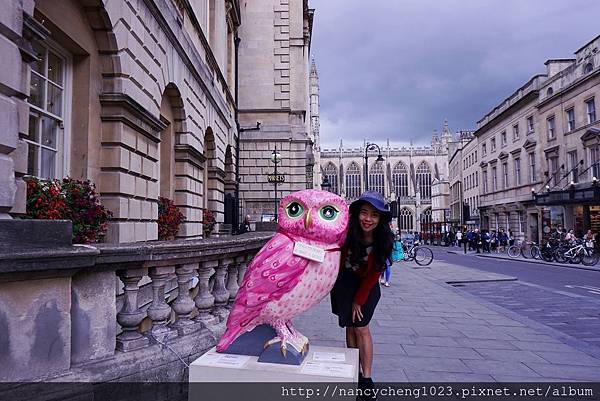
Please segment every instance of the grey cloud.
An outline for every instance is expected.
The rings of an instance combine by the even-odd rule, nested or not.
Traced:
[[[534,75],[543,72],[546,59],[572,57],[574,51],[599,34],[597,18],[600,13],[600,2],[593,0],[572,0],[568,2],[557,0],[369,0],[310,0],[310,6],[316,9],[313,37],[313,52],[319,69],[321,97],[321,139],[323,147],[336,147],[343,136],[348,147],[360,145],[365,137],[383,142],[387,137],[398,143],[428,143],[433,129],[440,129],[445,117],[453,130],[472,129],[480,118]]]

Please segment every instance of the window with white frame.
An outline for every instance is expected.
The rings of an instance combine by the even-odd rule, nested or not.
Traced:
[[[503,183],[502,181],[503,189],[509,188],[508,187],[508,182],[509,184],[508,177],[508,166],[507,162],[503,162],[505,163],[502,163],[502,167]]]
[[[336,167],[333,163],[329,162],[323,171],[323,175],[328,181],[330,185],[330,190],[332,193],[339,194],[338,189],[338,171]]]
[[[594,123],[596,120],[596,116],[595,101],[593,97],[585,102],[586,104],[587,116],[587,120],[588,124]]]
[[[515,182],[516,186],[522,185],[521,184],[521,169],[520,158],[516,158],[514,159],[515,177]]]
[[[519,127],[519,126],[520,125],[517,124],[513,125],[513,141],[518,140],[520,136]]]
[[[393,168],[392,176],[393,186],[397,197],[408,197],[408,170],[405,164],[400,162]]]
[[[552,116],[547,119],[547,135],[548,139],[554,139],[556,136],[555,120],[554,116]]]
[[[574,108],[570,108],[570,109],[566,111],[567,123],[567,131],[569,132],[574,130],[575,128],[575,113]]]
[[[536,181],[536,165],[535,152],[530,152],[529,154],[528,152],[529,172],[529,182],[531,183],[535,183]]]
[[[493,191],[497,191],[498,188],[497,183],[497,169],[498,168],[494,167],[492,169],[492,189]]]
[[[552,185],[555,186],[558,184],[559,180],[558,159],[558,157],[554,156],[548,159],[549,172],[551,176],[552,180]]]
[[[384,178],[383,163],[377,162],[370,167],[368,176],[369,182],[369,190],[377,191],[382,195],[384,195]]]
[[[359,166],[354,162],[352,162],[346,171],[345,179],[347,196],[349,200],[357,199],[360,195],[361,191],[361,172]]]
[[[497,139],[493,138],[491,140],[491,152],[494,152],[496,149],[496,140]]]
[[[568,166],[570,174],[570,182],[577,183],[579,174],[578,172],[578,168],[577,151],[573,151],[568,153]]]
[[[486,145],[484,142],[481,146],[481,148],[482,156],[486,156]]]
[[[70,88],[68,75],[70,66],[69,58],[66,52],[53,43],[47,42],[34,42],[34,49],[37,55],[37,60],[31,64],[30,91],[28,102],[30,106],[28,135],[22,139],[28,144],[27,174],[47,179],[61,178],[66,175],[68,153],[67,149],[68,143],[68,92]]]
[[[527,134],[530,134],[534,132],[534,120],[533,116],[529,116],[527,119]]]
[[[404,207],[400,210],[399,217],[399,229],[402,230],[412,230],[413,228],[413,215],[410,209]]]
[[[417,186],[420,191],[421,197],[423,199],[429,199],[431,196],[431,183],[432,179],[431,175],[431,171],[428,164],[423,161],[419,166],[416,171],[416,178]]]
[[[505,131],[501,133],[501,144],[502,146],[506,146],[507,144],[507,135]]]
[[[600,145],[594,145],[589,148],[589,155],[591,176],[590,178],[596,177],[596,179],[600,179]]]
[[[483,170],[482,173],[483,188],[483,192],[486,193],[488,192],[488,183],[487,170]]]

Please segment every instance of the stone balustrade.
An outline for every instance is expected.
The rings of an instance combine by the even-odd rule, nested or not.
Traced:
[[[102,382],[115,380],[124,381],[185,381],[186,365],[213,346],[224,330],[229,310],[251,259],[273,233],[250,233],[244,235],[206,240],[161,242],[31,249],[0,249],[0,381],[20,381],[45,380]]]

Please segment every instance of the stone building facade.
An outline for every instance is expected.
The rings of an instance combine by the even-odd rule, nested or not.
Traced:
[[[478,205],[479,196],[478,189],[478,164],[477,143],[471,131],[461,131],[449,146],[449,158],[448,162],[449,166],[449,205],[450,213],[449,222],[451,227],[456,230],[465,226],[478,226],[479,217],[476,209]]]
[[[182,1],[127,0],[113,2],[65,0],[11,1],[11,9],[2,11],[14,26],[12,32],[30,47],[28,56],[3,69],[18,88],[18,100],[3,121],[14,121],[9,134],[16,151],[11,153],[14,169],[15,200],[10,204],[12,215],[24,214],[25,194],[24,175],[52,178],[90,179],[96,184],[103,203],[114,215],[107,238],[110,243],[157,239],[158,196],[172,198],[187,218],[179,234],[185,238],[201,236],[202,209],[207,208],[216,212],[218,220],[223,221],[225,185],[233,181],[231,149],[236,137],[234,90],[234,37],[240,23],[239,2],[230,0]]]
[[[240,74],[239,119],[241,127],[240,138],[240,207],[243,214],[249,214],[253,221],[270,220],[274,217],[276,200],[289,193],[312,187],[314,157],[311,136],[311,98],[309,93],[310,73],[310,50],[313,16],[314,11],[309,9],[307,0],[258,0],[245,2],[241,10],[242,20],[250,20],[254,22],[243,24],[240,28],[241,41],[239,51]],[[275,151],[280,155],[277,165],[277,197],[274,183],[269,181],[269,175],[275,175],[275,166],[272,156]],[[253,40],[244,40],[246,36]]]
[[[309,106],[309,53],[313,11],[309,9],[307,0],[246,1],[242,8],[238,0],[128,0],[107,2],[100,0],[17,0],[0,11],[4,54],[0,91],[2,131],[0,145],[0,215],[16,217],[25,213],[25,175],[51,179],[69,177],[95,182],[103,203],[113,214],[106,241],[125,242],[157,239],[158,197],[172,198],[186,219],[177,237],[186,238],[202,237],[203,210],[214,211],[218,223],[234,222],[239,212],[230,201],[240,196],[258,201],[273,197],[265,175],[254,171],[264,165],[268,170],[270,152],[277,143],[287,180],[280,187],[285,192],[307,187],[307,149],[311,150]],[[258,121],[262,123],[260,132],[244,131]],[[259,190],[260,177],[266,180]],[[242,157],[248,162],[236,163]]]
[[[432,187],[434,180],[443,181],[448,180],[447,147],[452,137],[446,122],[441,135],[434,134],[430,146],[392,147],[389,141],[380,149],[385,162],[377,162],[377,151],[368,151],[368,169],[365,169],[365,147],[346,149],[341,141],[339,149],[325,149],[321,151],[321,172],[331,186],[330,191],[340,195],[349,202],[356,200],[365,189],[365,171],[368,177],[368,189],[380,191],[388,204],[396,200],[398,213],[397,222],[398,228],[404,231],[421,231],[423,224],[433,223],[432,198]],[[441,206],[448,187],[440,184],[438,192]],[[438,214],[439,222],[443,222],[443,214]]]
[[[518,238],[538,241],[547,237],[552,228],[559,226],[575,229],[580,235],[587,230],[600,231],[600,192],[596,181],[600,170],[600,125],[596,111],[599,96],[600,70],[600,36],[576,51],[574,59],[547,60],[545,74],[535,76],[477,123],[475,134],[480,154],[480,210],[482,227],[492,229],[511,229]]]

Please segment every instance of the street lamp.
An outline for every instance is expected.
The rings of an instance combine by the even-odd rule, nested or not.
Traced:
[[[368,151],[377,149],[378,153],[377,159],[376,162],[379,163],[384,161],[384,159],[381,154],[381,150],[379,146],[377,144],[373,143],[367,143],[365,147],[365,153],[364,157],[365,161],[364,173],[365,177],[365,191],[369,191],[368,184]]]
[[[278,208],[277,189],[278,183],[277,166],[278,164],[281,160],[281,155],[277,150],[276,144],[275,147],[271,155],[271,160],[274,164],[274,196],[275,194],[274,201],[274,209],[275,221],[277,221],[278,217]]]
[[[322,181],[321,188],[324,192],[325,191],[329,192],[331,188],[331,184],[328,179],[327,176],[324,176]]]

